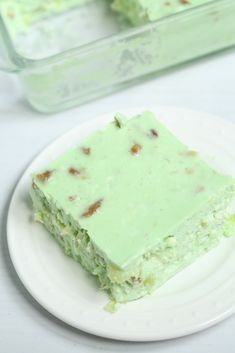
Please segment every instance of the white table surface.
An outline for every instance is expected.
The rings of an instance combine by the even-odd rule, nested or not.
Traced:
[[[43,309],[27,292],[16,275],[10,259],[7,247],[6,230],[6,220],[10,198],[17,181],[26,166],[32,159],[45,145],[56,137],[84,120],[89,119],[105,112],[118,110],[123,107],[135,106],[164,105],[184,107],[216,114],[235,123],[235,50],[229,50],[209,58],[197,61],[147,82],[110,96],[57,115],[42,115],[32,110],[25,101],[20,87],[16,78],[7,74],[0,73],[0,178],[1,182],[0,203],[0,353],[31,353],[54,352],[58,353],[79,352],[85,353],[92,352],[149,352],[180,353],[197,352],[204,353],[208,352],[218,353],[235,351],[235,315],[223,322],[203,332],[183,338],[169,341],[150,343],[133,343],[117,342],[95,337],[76,330],[59,321]]]

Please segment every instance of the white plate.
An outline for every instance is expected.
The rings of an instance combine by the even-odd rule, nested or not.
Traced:
[[[32,209],[28,194],[31,172],[43,165],[71,146],[77,143],[90,132],[99,128],[112,119],[114,114],[110,113],[95,120],[80,125],[58,139],[45,149],[31,164],[22,177],[15,190],[10,206],[8,218],[8,241],[11,258],[19,276],[25,286],[31,294],[41,305],[58,318],[75,327],[93,334],[114,339],[137,341],[146,341],[167,339],[186,335],[206,328],[224,319],[235,311],[235,237],[224,240],[220,246],[174,277],[152,295],[131,303],[122,306],[116,314],[110,314],[103,310],[103,306],[109,301],[106,294],[98,289],[96,281],[71,259],[63,254],[59,247],[41,225],[34,223]],[[235,126],[217,118],[206,114],[179,109],[167,108],[162,107],[150,109],[185,142],[193,148],[197,150],[218,169],[235,176]],[[130,116],[145,109],[132,109],[127,112]]]

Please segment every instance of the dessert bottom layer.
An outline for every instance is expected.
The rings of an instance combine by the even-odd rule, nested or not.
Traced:
[[[231,186],[219,191],[218,195],[192,217],[176,228],[172,234],[168,234],[155,248],[141,256],[124,269],[120,269],[109,261],[93,243],[85,229],[81,229],[77,223],[62,210],[57,208],[53,201],[46,198],[38,188],[32,188],[31,195],[35,211],[35,219],[43,224],[49,231],[61,247],[66,255],[71,256],[74,260],[78,262],[89,272],[98,277],[102,289],[106,289],[112,301],[122,303],[137,299],[151,293],[169,279],[200,256],[216,246],[223,237],[226,214],[226,209],[234,194],[234,190]]]

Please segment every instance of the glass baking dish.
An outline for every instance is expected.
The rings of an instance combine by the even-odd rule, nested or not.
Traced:
[[[25,29],[17,32],[17,28],[9,25],[12,15],[2,13],[0,17],[0,67],[5,70],[16,73],[22,83],[27,97],[32,106],[43,112],[57,112],[120,89],[149,77],[163,69],[194,59],[231,46],[235,45],[235,0],[215,0],[139,27],[132,27],[110,9],[108,0],[95,0],[62,13],[58,13],[27,25]]]

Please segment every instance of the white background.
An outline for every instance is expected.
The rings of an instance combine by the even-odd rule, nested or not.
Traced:
[[[117,342],[95,337],[71,328],[54,318],[35,302],[22,285],[15,272],[8,254],[6,235],[6,225],[7,211],[11,195],[17,181],[24,169],[37,153],[48,143],[62,133],[83,121],[109,111],[118,111],[126,107],[161,105],[184,107],[204,111],[218,115],[225,119],[235,122],[235,50],[230,50],[171,71],[155,79],[116,94],[56,115],[42,115],[32,110],[25,101],[20,87],[15,77],[7,74],[0,73],[0,215],[0,353],[31,353],[54,352],[58,353],[89,352],[149,352],[180,353],[197,352],[204,353],[208,352],[218,353],[235,351],[235,316],[203,332],[183,338],[169,341],[152,343],[131,343]]]

